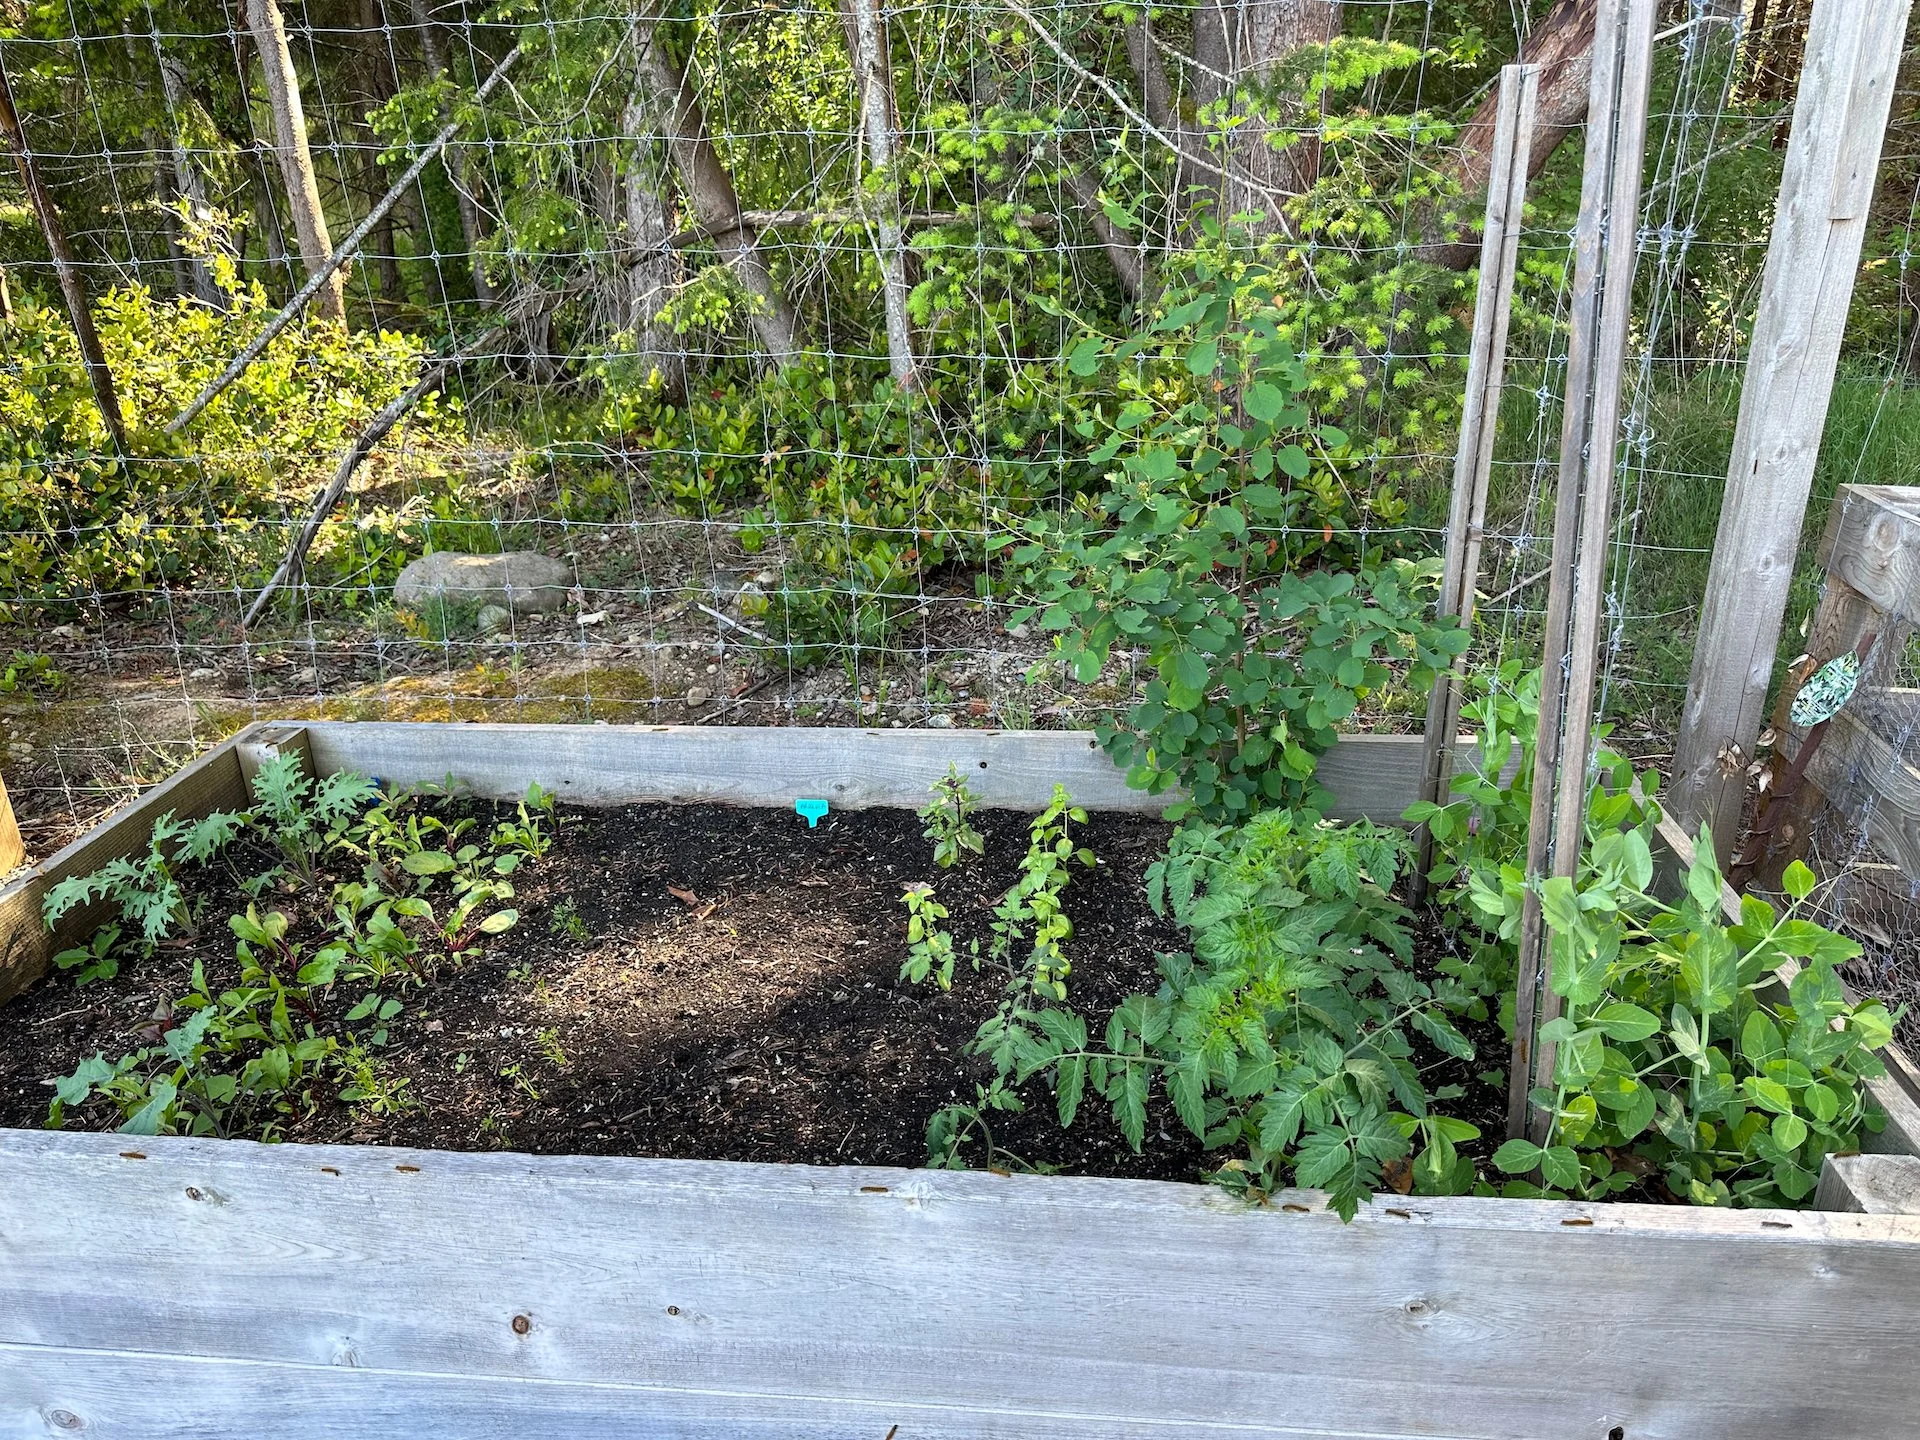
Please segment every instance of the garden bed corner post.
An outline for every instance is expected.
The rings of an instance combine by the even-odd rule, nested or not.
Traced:
[[[0,880],[4,880],[10,873],[23,865],[26,858],[24,843],[5,785],[4,779],[0,777]]]
[[[1730,462],[1676,751],[1669,807],[1692,835],[1708,824],[1722,865],[1732,853],[1745,795],[1745,769],[1759,735],[1872,199],[1911,0],[1815,0]]]

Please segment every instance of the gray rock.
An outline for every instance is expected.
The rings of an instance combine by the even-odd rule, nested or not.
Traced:
[[[929,716],[927,724],[931,728],[951,728],[954,723],[952,716],[944,713],[936,713]]]
[[[415,560],[406,565],[395,584],[395,604],[415,609],[438,599],[454,605],[500,606],[520,615],[556,611],[566,606],[574,572],[565,562],[537,552],[521,551],[495,555],[476,555],[442,550]]]
[[[507,628],[512,618],[512,612],[503,605],[489,604],[481,608],[476,617],[476,626],[479,632],[484,635],[493,633]]]
[[[689,708],[698,708],[706,704],[711,697],[710,692],[705,686],[695,685],[688,690],[684,701]]]

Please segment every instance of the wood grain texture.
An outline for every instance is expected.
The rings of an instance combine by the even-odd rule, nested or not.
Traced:
[[[1207,1187],[1054,1177],[296,1146],[0,1131],[0,1382],[3,1433],[48,1434],[60,1409],[97,1435],[346,1436],[393,1433],[377,1417],[405,1415],[407,1434],[495,1436],[547,1403],[597,1435],[885,1436],[1193,1435],[1602,1437],[1616,1424],[1638,1440],[1907,1435],[1920,1369],[1896,1362],[1920,1284],[1920,1218],[1483,1200],[1392,1200],[1344,1227],[1307,1191],[1254,1211]]]
[[[1864,1154],[1825,1157],[1814,1203],[1819,1210],[1871,1214],[1920,1215],[1920,1157],[1909,1155]]]
[[[1836,808],[1867,835],[1876,849],[1910,875],[1920,875],[1920,770],[1908,761],[1902,752],[1869,722],[1848,707],[1833,718],[1828,735],[1807,763],[1806,779]],[[1788,738],[1782,748],[1797,754],[1797,741]]]
[[[234,749],[258,727],[249,727],[138,798],[41,863],[25,871],[0,890],[0,1004],[22,991],[43,975],[52,953],[80,942],[102,923],[105,913],[99,904],[70,912],[50,934],[42,920],[42,905],[47,889],[62,879],[95,871],[110,860],[144,847],[157,817],[170,810],[182,819],[197,819],[217,809],[239,808],[248,802]]]
[[[1537,65],[1509,64],[1501,70],[1464,405],[1455,462],[1438,614],[1472,624],[1504,372],[1527,177],[1529,146],[1537,107],[1540,73]],[[1424,726],[1420,799],[1439,804],[1448,800],[1466,663],[1464,654],[1434,679]],[[1433,836],[1423,825],[1417,832],[1417,862],[1412,880],[1416,902],[1423,897],[1433,854]]]
[[[1851,484],[1839,486],[1818,552],[1823,567],[1882,612],[1913,622],[1920,621],[1920,488]]]
[[[483,796],[514,799],[536,781],[569,802],[601,806],[652,800],[786,806],[800,798],[823,798],[842,809],[924,805],[929,786],[954,764],[985,806],[1026,809],[1043,807],[1058,782],[1088,809],[1159,813],[1174,797],[1133,791],[1089,733],[1061,731],[869,730],[823,727],[717,727],[325,722],[305,726],[317,770],[355,769],[395,784],[440,782],[451,772]],[[1344,736],[1319,762],[1319,779],[1335,796],[1334,817],[1394,823],[1418,794],[1422,744],[1420,736]],[[1481,764],[1476,747],[1462,739],[1457,752],[1463,765]]]
[[[1745,786],[1722,772],[1718,757],[1730,743],[1751,755],[1761,725],[1865,230],[1911,0],[1815,0],[1729,464],[1728,479],[1676,747],[1672,803],[1691,831],[1710,822],[1723,864],[1735,842]]]

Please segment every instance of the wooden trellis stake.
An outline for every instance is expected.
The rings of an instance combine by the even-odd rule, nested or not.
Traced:
[[[1911,0],[1815,0],[1729,467],[1729,472],[1676,749],[1669,808],[1693,836],[1707,823],[1723,865],[1732,852],[1745,794],[1744,771],[1758,740],[1869,213]]]
[[[1508,1134],[1544,1141],[1552,1117],[1528,1105],[1529,1088],[1552,1080],[1553,1046],[1535,1044],[1535,1028],[1559,1015],[1558,998],[1544,982],[1546,939],[1539,887],[1546,876],[1573,876],[1580,858],[1598,662],[1598,641],[1618,440],[1621,385],[1630,314],[1657,0],[1602,0],[1596,20],[1582,196],[1576,226],[1565,407],[1557,486],[1537,742],[1532,781],[1526,889],[1519,940],[1514,1039],[1509,1071]]]
[[[1438,614],[1471,625],[1502,385],[1513,290],[1538,91],[1539,66],[1513,63],[1502,69],[1483,234],[1473,330],[1446,540],[1446,557]],[[1426,718],[1421,799],[1443,805],[1450,791],[1454,741],[1461,704],[1460,681],[1466,666],[1465,655],[1435,679]],[[1413,886],[1416,902],[1424,895],[1434,847],[1431,832],[1420,829]]]

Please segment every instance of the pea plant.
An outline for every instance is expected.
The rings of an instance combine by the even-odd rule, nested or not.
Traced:
[[[1812,872],[1796,861],[1784,877],[1786,909],[1743,896],[1738,923],[1725,922],[1711,835],[1703,831],[1680,898],[1671,902],[1656,895],[1650,837],[1657,809],[1623,788],[1617,771],[1589,804],[1589,850],[1578,877],[1545,880],[1541,903],[1552,934],[1549,983],[1564,1012],[1541,1029],[1540,1039],[1555,1046],[1552,1082],[1533,1091],[1531,1100],[1552,1118],[1547,1144],[1510,1140],[1493,1155],[1495,1166],[1513,1177],[1506,1193],[1611,1196],[1657,1178],[1673,1196],[1699,1204],[1767,1207],[1799,1204],[1814,1191],[1824,1155],[1857,1150],[1862,1134],[1881,1125],[1863,1083],[1885,1072],[1875,1052],[1889,1044],[1896,1020],[1879,1001],[1850,1002],[1835,968],[1862,953],[1855,942],[1797,914],[1818,885]],[[1510,888],[1476,879],[1473,899],[1504,926],[1518,913]]]

